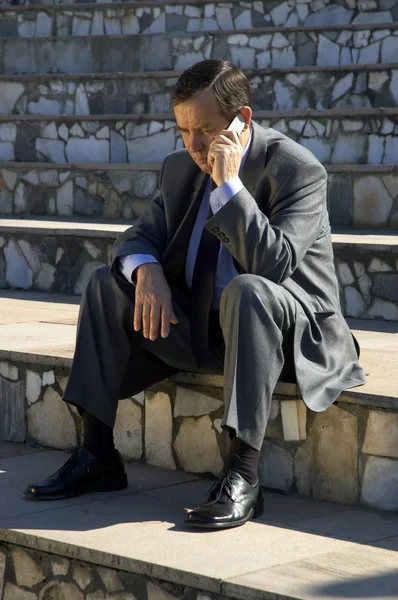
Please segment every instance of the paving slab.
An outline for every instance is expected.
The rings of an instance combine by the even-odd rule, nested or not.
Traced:
[[[0,464],[0,540],[166,580],[234,598],[294,598],[302,600],[332,598],[393,598],[390,593],[397,581],[396,543],[391,545],[391,537],[398,541],[398,515],[388,515],[362,508],[354,509],[341,505],[294,496],[265,493],[265,516],[236,529],[215,532],[189,529],[184,523],[186,511],[202,500],[210,482],[196,479],[186,474],[158,469],[137,463],[128,463],[129,487],[126,491],[107,494],[95,493],[72,499],[54,502],[33,502],[20,498],[28,479],[47,476],[67,458],[68,454],[58,451],[46,451],[41,453],[3,459]],[[361,590],[372,590],[372,595],[358,595]]]

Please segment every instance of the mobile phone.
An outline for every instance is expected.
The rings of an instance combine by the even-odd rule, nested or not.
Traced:
[[[239,137],[243,131],[245,126],[245,121],[242,116],[242,115],[239,114],[233,119],[227,128],[227,130],[234,131],[238,136]]]

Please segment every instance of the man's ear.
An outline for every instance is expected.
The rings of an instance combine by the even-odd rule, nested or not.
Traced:
[[[239,113],[241,114],[245,121],[245,126],[244,131],[246,131],[250,126],[252,114],[252,109],[248,106],[244,106],[240,109]]]

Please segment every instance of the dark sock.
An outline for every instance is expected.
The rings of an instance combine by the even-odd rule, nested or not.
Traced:
[[[91,452],[93,455],[102,457],[107,456],[113,453],[115,449],[113,435],[113,429],[89,413],[84,411],[82,419],[83,423],[83,439],[82,446]]]
[[[231,442],[230,451],[225,462],[225,468],[233,470],[239,473],[248,483],[253,484],[257,482],[257,471],[260,453],[255,449],[236,437],[234,437]]]

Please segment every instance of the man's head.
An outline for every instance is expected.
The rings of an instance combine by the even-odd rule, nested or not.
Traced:
[[[204,60],[187,69],[178,80],[171,98],[178,127],[181,131],[184,144],[193,159],[203,171],[210,173],[211,169],[207,163],[207,154],[210,144],[214,138],[221,130],[226,129],[236,115],[241,114],[245,120],[246,124],[245,130],[241,135],[239,141],[244,147],[249,137],[249,130],[251,114],[250,104],[251,100],[251,95],[249,82],[241,70],[227,61],[217,60]]]

